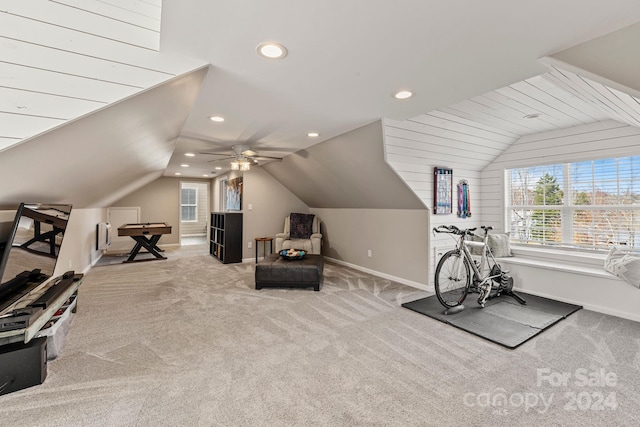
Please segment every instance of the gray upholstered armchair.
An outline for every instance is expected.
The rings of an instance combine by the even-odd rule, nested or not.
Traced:
[[[311,254],[320,254],[321,252],[322,235],[320,232],[320,222],[317,216],[308,214],[294,214],[291,215],[299,215],[303,221],[308,219],[310,227],[307,233],[309,237],[301,236],[296,236],[295,229],[293,234],[291,231],[291,216],[285,217],[284,229],[284,233],[277,233],[275,241],[276,252],[279,252],[284,249],[296,249],[303,250]]]

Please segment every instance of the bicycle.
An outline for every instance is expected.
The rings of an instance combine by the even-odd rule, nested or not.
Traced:
[[[459,236],[456,248],[446,252],[438,262],[435,272],[435,292],[438,299],[444,307],[449,308],[461,306],[469,293],[479,293],[478,304],[483,308],[488,299],[503,295],[511,296],[524,306],[527,302],[513,291],[513,278],[508,275],[509,271],[501,269],[487,243],[491,226],[480,226],[484,231],[483,242],[467,240],[467,237],[476,236],[474,232],[476,228],[462,230],[453,225],[447,226],[443,225],[434,228],[433,231],[437,233],[447,233]],[[477,248],[481,250],[479,261],[474,259],[469,248]]]

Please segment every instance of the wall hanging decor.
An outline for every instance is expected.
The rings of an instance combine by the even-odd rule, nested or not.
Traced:
[[[243,177],[237,177],[227,181],[226,196],[226,211],[238,211],[242,210]]]
[[[434,167],[434,214],[451,214],[452,210],[453,170],[446,168]]]
[[[468,218],[472,216],[470,205],[469,185],[467,180],[463,179],[464,180],[460,180],[457,186],[458,188],[458,216],[461,218]]]

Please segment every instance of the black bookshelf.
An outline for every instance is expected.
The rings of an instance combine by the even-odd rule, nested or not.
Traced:
[[[216,258],[224,264],[242,262],[242,232],[243,226],[242,213],[234,213],[212,212],[210,226],[210,255]]]

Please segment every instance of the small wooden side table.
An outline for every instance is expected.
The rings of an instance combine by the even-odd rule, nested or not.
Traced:
[[[263,254],[266,258],[266,242],[270,242],[270,254],[273,253],[273,238],[269,237],[257,237],[259,238],[255,238],[255,249],[256,263],[258,263],[258,242],[262,242],[263,244]]]

